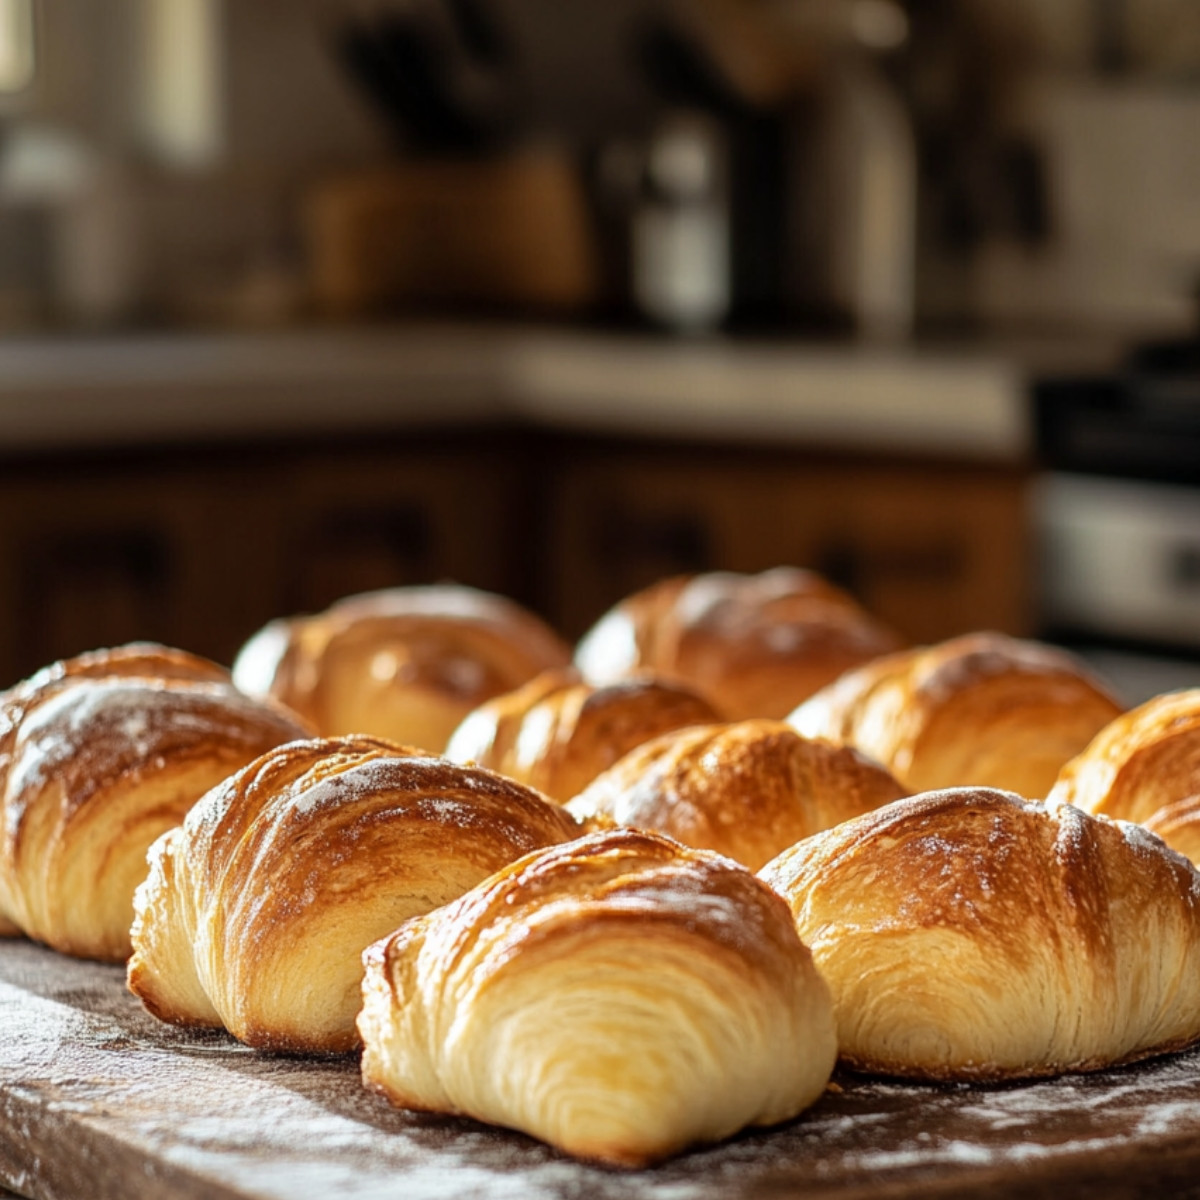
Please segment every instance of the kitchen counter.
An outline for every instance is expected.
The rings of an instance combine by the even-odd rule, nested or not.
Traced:
[[[579,431],[768,443],[810,443],[878,452],[909,452],[1001,462],[1024,461],[1032,448],[1027,392],[1030,355],[1005,348],[880,348],[716,339],[680,341],[640,334],[512,325],[408,324],[362,328],[321,327],[265,333],[188,333],[12,338],[0,343],[0,451],[20,453],[87,447],[517,422]]]

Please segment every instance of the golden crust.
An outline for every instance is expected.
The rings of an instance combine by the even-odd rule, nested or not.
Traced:
[[[190,807],[212,785],[269,748],[309,734],[296,716],[274,705],[252,700],[236,690],[222,668],[182,652],[145,643],[85,655],[51,666],[0,696],[0,793],[3,805],[3,835],[0,844],[0,908],[23,932],[65,953],[120,962],[128,955],[133,891],[146,873],[145,850],[161,833],[180,822]]]
[[[694,1144],[723,1138],[750,1124],[773,1124],[795,1115],[821,1095],[836,1056],[828,994],[779,897],[730,861],[649,834],[626,830],[597,834],[526,857],[488,879],[455,903],[408,923],[366,951],[362,1015],[364,1081],[402,1107],[461,1114],[530,1132],[572,1155],[622,1166],[641,1166]]]
[[[668,579],[623,600],[599,620],[580,643],[574,660],[590,683],[606,684],[641,671],[682,681],[702,692],[728,719],[782,718],[803,700],[851,668],[896,649],[901,641],[849,596],[809,571],[778,567],[754,576],[720,572]]]
[[[914,796],[840,825],[785,852],[759,874],[789,902],[799,929],[832,991],[844,1061],[865,1071],[936,1081],[1004,1080],[1097,1069],[1182,1047],[1200,1038],[1200,873],[1138,825],[1090,816],[1068,805],[1050,807],[990,788],[960,788]]]
[[[688,687],[650,678],[633,679],[597,688],[581,682],[575,672],[562,670],[544,673],[521,688],[491,700],[469,715],[451,738],[445,754],[453,761],[476,763],[534,787],[552,799],[564,804],[632,749],[665,732],[721,719],[713,707]]]
[[[1077,756],[1063,766],[1051,794],[1054,801],[1073,804],[1087,811],[1144,823],[1161,810],[1200,792],[1200,689],[1163,694],[1109,722]],[[1168,818],[1173,834],[1181,830],[1181,811]]]
[[[1121,711],[1120,706],[1074,657],[1054,648],[993,633],[975,633],[932,646],[899,652],[855,670],[808,700],[787,718],[800,733],[853,745],[884,765],[912,791],[975,785],[1008,789],[1027,796],[1045,797],[1060,767]]]
[[[697,727],[662,736],[637,748],[596,780],[567,807],[579,817],[607,816],[620,825],[662,832],[688,845],[728,855],[754,871],[795,842],[908,794],[885,769],[848,747],[802,737],[785,724],[763,719],[732,724]]]
[[[157,1017],[179,1024],[222,1025],[241,1040],[255,1047],[323,1052],[353,1048],[363,948],[402,921],[456,898],[489,874],[529,851],[577,836],[581,829],[570,815],[529,789],[485,770],[467,768],[376,738],[361,735],[291,743],[260,758],[207,794],[182,825],[151,848],[151,874],[137,895],[129,985]]]
[[[466,714],[488,699],[519,686],[542,671],[569,664],[571,650],[541,620],[505,598],[465,587],[447,585],[396,589],[346,598],[319,615],[273,621],[242,648],[234,665],[234,679],[247,693],[273,696],[303,714],[323,736],[369,733],[438,753]]]

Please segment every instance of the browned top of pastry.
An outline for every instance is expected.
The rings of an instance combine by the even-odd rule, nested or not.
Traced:
[[[974,633],[928,647],[899,652],[856,669],[805,702],[787,719],[800,733],[851,744],[885,765],[913,791],[972,785],[1002,787],[1035,798],[1045,797],[1061,766],[1121,711],[1119,704],[1076,658],[1055,648],[994,633]]]
[[[247,697],[234,688],[226,670],[184,652],[143,643],[94,652],[50,666],[0,696],[0,790],[4,798],[5,833],[10,853],[18,852],[27,807],[50,781],[61,790],[55,808],[60,824],[119,780],[178,766],[190,758],[215,758],[229,763],[229,771],[279,743],[306,737],[310,732],[295,715],[276,705]]]
[[[1051,795],[1054,800],[1073,804],[1088,811],[1140,822],[1146,821],[1159,810],[1200,792],[1200,688],[1161,695],[1119,716],[1106,725],[1078,755],[1063,766]],[[1177,812],[1171,822],[1177,829],[1179,816]]]
[[[536,944],[539,954],[547,954],[556,938],[566,946],[581,936],[597,937],[606,924],[630,931],[641,927],[648,947],[656,936],[682,936],[708,943],[712,951],[722,948],[768,972],[792,968],[797,943],[786,905],[751,873],[724,859],[646,831],[621,829],[593,833],[517,860],[450,905],[406,924],[390,937],[368,948],[364,960],[386,962],[401,954],[406,942],[435,923],[446,940],[440,948],[444,970],[452,970],[455,958],[474,953],[477,940],[487,939],[487,956],[471,969],[471,990],[485,991],[489,974],[503,969],[510,955],[526,942]]]
[[[569,663],[570,649],[538,618],[505,598],[456,585],[396,589],[346,598],[319,615],[272,621],[243,647],[233,668],[237,685],[254,694],[270,694],[305,715],[323,735],[368,732],[438,752],[463,716],[485,700],[522,684],[540,672]]]
[[[567,806],[578,816],[606,815],[621,825],[663,832],[688,845],[715,850],[755,870],[793,843],[907,794],[904,788],[884,769],[850,748],[802,737],[785,724],[763,719],[734,724],[696,727],[658,737],[631,752]]]
[[[681,680],[697,688],[731,719],[758,717],[781,718],[799,702],[852,667],[897,648],[901,641],[849,596],[809,571],[778,567],[754,576],[720,572],[668,579],[623,600],[594,626],[577,648],[576,663],[591,683],[607,683],[641,670]]]
[[[1200,863],[1200,793],[1183,798],[1158,809],[1143,821],[1145,828],[1159,837],[1176,851],[1184,855],[1195,864]]]
[[[863,1069],[930,1079],[1000,1079],[1087,1070],[1179,1047],[1200,1037],[1200,878],[1189,862],[1136,824],[1093,817],[1071,806],[1031,802],[991,788],[957,788],[913,796],[842,824],[786,850],[759,874],[788,900],[803,938],[834,992],[843,1057]]]
[[[546,672],[521,688],[491,700],[470,714],[452,737],[445,752],[452,761],[477,763],[534,787],[551,798],[564,803],[633,748],[667,731],[720,720],[717,711],[689,687],[646,677],[598,687],[582,683],[574,671]]]

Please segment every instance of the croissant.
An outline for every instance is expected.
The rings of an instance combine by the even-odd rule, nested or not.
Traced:
[[[0,795],[3,801],[3,837],[0,841],[0,912],[24,933],[58,950],[81,957],[121,962],[128,956],[133,892],[146,873],[146,849],[161,833],[180,822],[193,803],[213,785],[267,749],[310,733],[295,715],[238,693],[222,668],[182,652],[146,644],[96,652],[55,664],[0,696]]]
[[[579,818],[605,816],[618,824],[664,833],[690,846],[714,850],[755,871],[794,842],[908,794],[887,771],[850,748],[802,737],[788,726],[776,721],[756,720],[734,724],[696,727],[656,738],[631,752],[567,805]]]
[[[767,865],[760,876],[789,901],[799,931],[833,993],[841,1055],[855,1069],[939,1082],[1014,1079],[1101,1068],[1181,1048],[1200,1038],[1200,876],[1192,865],[1138,825],[1088,815],[1066,804],[1053,807],[989,788],[962,788],[928,793],[896,802],[798,844]]]
[[[1061,766],[1122,710],[1119,705],[1073,656],[1048,646],[992,633],[976,633],[929,647],[903,651],[858,668],[805,702],[787,720],[802,734],[850,744],[884,765],[913,792],[956,786],[979,785],[1008,789],[1027,796],[1045,797]]]
[[[466,714],[488,699],[519,686],[542,671],[569,664],[570,650],[545,623],[506,598],[468,588],[450,585],[393,589],[343,599],[321,615],[274,620],[250,639],[237,656],[233,670],[235,683],[250,694],[272,696],[304,715],[322,735],[370,733],[439,753]]]
[[[1078,755],[1062,767],[1049,799],[1075,805],[1087,811],[1152,825],[1172,845],[1187,852],[1182,840],[1200,841],[1200,830],[1187,832],[1194,818],[1188,800],[1200,793],[1200,689],[1163,694],[1122,715],[1104,727]]]
[[[850,668],[897,648],[901,641],[843,592],[809,571],[778,567],[755,576],[721,572],[667,579],[622,601],[600,619],[578,645],[574,661],[589,682],[603,685],[642,671],[682,681],[702,692],[728,719],[782,718],[803,700]]]
[[[630,1167],[649,1163],[695,1143],[725,1138],[746,1125],[768,1125],[790,1119],[818,1098],[832,1070],[836,1052],[829,995],[779,898],[736,864],[652,834],[623,830],[600,833],[520,859],[449,906],[413,920],[366,951],[361,1015],[364,1081],[402,1107],[465,1115],[529,1133],[572,1155]]]
[[[601,687],[581,683],[573,671],[546,672],[521,688],[485,703],[466,718],[447,744],[446,756],[456,762],[473,762],[530,785],[558,802],[568,801],[626,753],[659,734],[692,725],[709,723],[721,719],[711,705],[688,688],[646,677]]]
[[[346,1050],[357,1044],[354,1022],[360,1000],[362,949],[407,919],[454,899],[496,870],[534,849],[573,838],[583,831],[566,812],[521,785],[484,770],[464,768],[366,735],[291,743],[258,759],[208,793],[183,822],[151,847],[149,877],[137,893],[128,986],[155,1016],[174,1024],[223,1027],[252,1047],[318,1052]]]

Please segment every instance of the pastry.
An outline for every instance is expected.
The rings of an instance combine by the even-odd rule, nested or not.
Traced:
[[[570,650],[553,631],[535,616],[502,597],[464,587],[446,585],[395,589],[345,598],[320,615],[277,620],[260,630],[241,650],[234,665],[234,682],[250,694],[274,696],[305,716],[323,736],[366,732],[440,753],[453,730],[470,711],[492,697],[519,686],[542,671],[569,664]]]
[[[801,734],[850,744],[881,763],[913,792],[956,786],[979,785],[1012,790],[1024,796],[1043,798],[1053,784],[1059,768],[1122,710],[1105,689],[1073,656],[1054,648],[993,633],[974,633],[929,647],[900,652],[858,668],[808,700],[787,718]]]
[[[841,1055],[855,1069],[933,1081],[1006,1080],[1099,1069],[1184,1047],[1200,1037],[1200,873],[1139,825],[1090,816],[1069,805],[1049,806],[994,789],[962,787],[905,798],[798,844],[768,865],[760,875],[789,902],[799,931],[833,993]]]
[[[720,572],[668,579],[626,598],[601,618],[579,644],[574,660],[586,679],[593,684],[606,684],[642,671],[682,681],[704,694],[728,719],[782,718],[803,700],[850,668],[897,648],[901,641],[849,596],[809,571],[778,567],[754,576]]]
[[[488,771],[466,768],[365,735],[291,743],[253,762],[207,794],[183,822],[151,847],[149,877],[137,894],[129,986],[159,1019],[182,1025],[222,1027],[254,1047],[316,1052],[348,1050],[358,1043],[353,1022],[360,1003],[361,955],[365,946],[411,917],[454,899],[493,872],[530,851],[575,837],[583,832],[572,817],[531,790]]]
[[[568,801],[626,753],[659,734],[684,727],[720,720],[719,714],[695,692],[683,686],[649,678],[635,679],[600,687],[583,684],[572,671],[547,672],[517,690],[484,703],[464,720],[449,741],[445,756],[456,762],[474,762],[526,783],[559,802]]]
[[[755,870],[795,842],[908,794],[887,771],[850,748],[800,736],[786,724],[763,719],[733,724],[697,727],[661,736],[637,748],[595,781],[567,807],[579,817],[607,816],[619,825],[659,831],[693,847],[715,850]]]
[[[1070,803],[1087,811],[1144,823],[1167,807],[1200,793],[1200,689],[1163,694],[1120,716],[1100,730],[1088,746],[1062,768],[1050,796],[1055,802]],[[1177,825],[1180,812],[1176,813],[1171,824]]]
[[[164,831],[181,822],[191,805],[209,788],[269,748],[310,734],[298,718],[273,704],[251,699],[236,691],[224,669],[183,652],[146,644],[101,651],[55,664],[0,696],[0,787],[3,800],[3,838],[0,842],[0,911],[27,935],[71,955],[117,962],[128,957],[133,892],[146,873],[146,849]]]
[[[747,1125],[769,1125],[792,1118],[821,1095],[837,1055],[828,993],[778,897],[735,863],[649,833],[624,830],[600,833],[520,859],[454,903],[408,923],[367,950],[361,1016],[364,1081],[402,1107],[463,1115],[528,1132],[575,1156],[625,1166],[644,1165],[696,1143],[726,1138]]]

